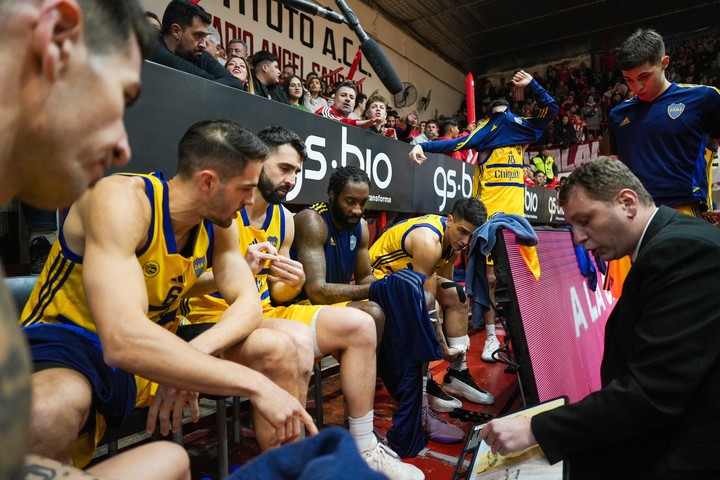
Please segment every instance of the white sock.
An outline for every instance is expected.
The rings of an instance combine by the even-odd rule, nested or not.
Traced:
[[[371,443],[373,436],[373,431],[374,411],[370,410],[367,414],[359,418],[348,417],[349,425],[349,431],[360,451],[367,450]]]
[[[495,324],[485,324],[485,329],[488,337],[489,336],[495,336],[496,334],[496,328]]]
[[[468,369],[466,362],[466,353],[470,342],[469,337],[470,336],[466,335],[462,337],[446,337],[448,345],[451,348],[457,347],[462,349],[465,351],[459,360],[452,362],[451,367],[454,370],[460,371]]]

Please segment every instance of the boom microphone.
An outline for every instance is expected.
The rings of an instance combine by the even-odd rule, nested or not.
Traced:
[[[341,15],[331,10],[325,8],[314,3],[304,0],[280,0],[280,3],[311,15],[322,17],[334,23],[342,24],[346,22],[345,18]]]
[[[393,95],[399,93],[403,88],[403,84],[397,73],[381,48],[377,42],[369,37],[360,25],[355,13],[351,10],[344,0],[336,0],[336,4],[344,16],[344,20],[356,34],[361,43],[360,48],[383,84]]]

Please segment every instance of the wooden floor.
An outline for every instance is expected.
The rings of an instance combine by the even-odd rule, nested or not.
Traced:
[[[497,399],[494,405],[487,406],[464,402],[463,408],[492,415],[519,409],[520,401],[517,395],[517,380],[514,374],[505,373],[506,366],[501,364],[486,364],[479,359],[485,337],[484,331],[471,333],[471,346],[468,356],[468,365],[479,386],[493,393]],[[202,420],[195,430],[185,436],[185,444],[191,458],[193,480],[217,479],[217,438],[214,433],[213,418],[209,416]],[[463,444],[447,445],[429,442],[428,446],[417,457],[405,460],[417,466],[424,471],[427,480],[450,480]],[[324,379],[323,387],[324,421],[326,425],[344,425],[343,399],[338,376]],[[229,445],[231,470],[253,458],[260,453],[251,428],[241,427],[241,440],[238,444],[230,440]],[[384,434],[391,425],[391,416],[397,405],[378,380],[375,402],[375,426]],[[431,364],[431,371],[437,382],[441,383],[448,363],[440,361]],[[458,425],[467,432],[473,424],[449,418],[444,412],[443,417]],[[314,407],[312,399],[307,407]]]

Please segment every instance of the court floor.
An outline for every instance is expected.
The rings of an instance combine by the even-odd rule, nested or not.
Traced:
[[[487,406],[463,402],[463,408],[477,412],[496,415],[502,411],[515,411],[521,406],[517,393],[517,380],[514,374],[505,373],[506,366],[501,364],[488,364],[480,361],[480,353],[485,340],[485,331],[471,332],[471,346],[468,357],[468,365],[478,385],[496,395],[496,404]],[[210,419],[206,419],[206,425],[199,424],[185,436],[185,443],[191,458],[193,480],[211,479],[217,479],[217,439]],[[439,444],[431,441],[417,457],[406,460],[424,471],[427,480],[451,480],[457,460],[462,448],[462,444],[448,445]],[[344,420],[343,399],[338,375],[323,380],[324,424],[329,425],[343,425]],[[241,465],[260,453],[251,428],[241,427],[241,439],[240,443],[229,442],[230,466]],[[375,426],[383,433],[387,431],[391,425],[391,418],[396,404],[378,379],[375,403]],[[431,363],[431,369],[434,379],[441,383],[448,363],[439,361]],[[441,413],[445,418],[461,427],[467,432],[474,423],[450,418],[447,413]],[[308,407],[314,407],[311,393]],[[504,334],[499,331],[501,339]]]

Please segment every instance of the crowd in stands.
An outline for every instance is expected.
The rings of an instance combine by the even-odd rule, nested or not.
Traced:
[[[616,52],[604,52],[590,68],[584,61],[573,67],[567,62],[548,65],[544,73],[535,70],[532,75],[562,106],[554,124],[541,137],[537,145],[551,144],[565,149],[575,144],[601,139],[606,129],[606,123],[610,110],[633,95],[625,83],[617,63]],[[720,86],[720,45],[717,40],[717,30],[667,42],[667,53],[670,57],[670,64],[665,73],[669,81],[679,83]],[[511,84],[501,77],[497,86],[487,77],[476,82],[476,109],[478,120],[486,119],[490,102],[502,97],[510,102],[510,109],[515,114],[528,117],[533,115],[537,108],[532,99],[513,89]],[[455,116],[462,124],[465,119],[464,104]]]
[[[462,102],[459,109],[452,115],[438,114],[437,118],[419,119],[417,111],[412,111],[403,117],[385,100],[385,115],[372,111],[367,94],[358,91],[352,82],[330,83],[316,72],[309,72],[303,81],[292,64],[280,66],[276,57],[268,51],[249,52],[246,43],[239,39],[230,39],[224,51],[216,31],[212,27],[204,43],[206,53],[225,65],[232,75],[239,78],[243,90],[314,113],[372,130],[385,136],[414,144],[417,136],[423,141],[439,138],[455,138],[472,130],[475,125],[468,125],[466,103]],[[535,144],[568,148],[578,143],[591,142],[603,138],[610,109],[634,95],[625,84],[617,64],[616,52],[610,51],[598,56],[590,68],[584,61],[575,66],[566,61],[547,65],[545,72],[535,71],[531,76],[556,99],[561,106],[558,116]],[[665,74],[671,82],[720,86],[720,48],[717,44],[717,30],[668,42],[668,53],[672,61]],[[476,118],[478,122],[488,117],[490,103],[496,100],[505,100],[514,114],[526,117],[537,115],[538,105],[523,89],[517,89],[503,77],[494,82],[491,78],[483,77],[476,82]],[[347,113],[335,103],[340,85],[355,91],[342,95],[354,97]],[[295,84],[291,99],[290,88],[284,84],[293,76]],[[245,61],[245,67],[237,66],[238,61],[232,61],[235,56]],[[462,160],[467,160],[468,154],[452,155]],[[383,125],[377,125],[378,118],[384,118]],[[197,65],[202,57],[193,60]],[[432,126],[425,132],[429,121]],[[302,92],[298,98],[298,85]]]

